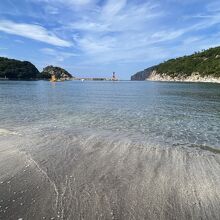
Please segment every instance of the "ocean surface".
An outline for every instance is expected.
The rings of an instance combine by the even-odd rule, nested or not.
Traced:
[[[220,219],[220,85],[207,83],[130,82],[126,81],[109,82],[75,81],[53,83],[42,81],[0,81],[0,213],[0,219],[156,219]]]
[[[150,142],[163,145],[173,146],[175,147],[193,145],[198,146],[202,145],[218,149],[220,149],[220,85],[216,84],[188,83],[168,83],[146,82],[83,82],[74,81],[53,84],[43,81],[30,82],[2,81],[0,84],[0,104],[1,102],[0,115],[1,127],[6,129],[19,130],[25,128],[35,131],[36,128],[51,127],[56,126],[61,129],[66,128],[74,130],[80,128],[99,132],[105,130],[112,132],[116,135],[122,133],[122,134],[145,139]]]

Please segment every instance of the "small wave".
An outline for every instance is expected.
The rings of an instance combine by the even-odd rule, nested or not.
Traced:
[[[17,134],[19,133],[15,132],[5,129],[1,129],[0,127],[0,136],[13,135],[19,135]]]
[[[212,147],[205,145],[197,145],[193,144],[188,147],[197,148],[198,148],[202,150],[208,151],[216,154],[220,154],[220,149],[214,148],[216,147]]]

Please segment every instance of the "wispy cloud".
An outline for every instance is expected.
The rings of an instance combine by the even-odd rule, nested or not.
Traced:
[[[16,35],[20,36],[39,41],[49,44],[57,46],[65,47],[69,47],[72,45],[71,42],[61,39],[51,32],[47,30],[43,27],[35,24],[19,23],[16,23],[12,21],[6,20],[1,20],[0,23],[0,31],[10,34]]]
[[[159,17],[163,14],[158,8],[159,5],[151,2],[139,4],[126,1],[127,0],[108,0],[102,7],[88,15],[84,15],[82,19],[77,20],[68,26],[78,32],[76,39],[74,37],[75,43],[82,52],[88,55],[99,57],[101,55],[103,62],[117,60],[120,55],[122,59],[126,59],[128,53],[133,54],[138,54],[136,50],[140,50],[140,48],[149,44],[151,32],[151,26],[150,21],[154,18]]]
[[[1,45],[6,45],[10,39],[10,35],[16,35],[24,37],[20,39],[25,43],[22,46],[29,52],[33,54],[27,46],[32,44],[24,39],[27,38],[48,44],[42,50],[42,44],[35,44],[36,49],[33,58],[36,57],[36,63],[42,57],[41,63],[57,62],[57,63],[67,67],[72,66],[74,72],[75,67],[83,72],[87,68],[88,72],[92,72],[114,68],[119,68],[118,71],[130,73],[170,58],[186,54],[215,45],[219,43],[220,31],[219,27],[220,21],[220,4],[218,0],[194,0],[190,1],[170,0],[163,1],[159,0],[22,0],[18,2],[17,0],[10,0],[11,4],[7,1],[0,1],[0,8],[5,10],[0,11],[0,32],[5,32],[2,41],[7,42]],[[21,60],[24,56],[25,50],[16,50],[16,54],[21,54]],[[21,48],[21,45],[13,43],[14,47]],[[13,42],[19,42],[12,38]]]
[[[44,48],[40,49],[40,50],[43,54],[48,55],[54,58],[57,62],[61,62],[68,58],[75,56],[77,56],[77,54],[68,52],[60,51],[50,48]]]
[[[52,4],[61,5],[59,4],[64,5],[75,7],[84,7],[89,5],[94,4],[98,1],[96,0],[30,0],[33,2],[44,2],[51,5]]]
[[[123,11],[123,8],[125,8],[127,1],[128,0],[108,0],[106,4],[104,6],[102,10],[103,16],[109,17],[113,17],[118,14],[122,9]]]

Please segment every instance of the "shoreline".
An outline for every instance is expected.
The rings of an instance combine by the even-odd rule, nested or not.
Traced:
[[[12,135],[10,139],[6,136],[0,137],[1,149],[3,153],[0,157],[1,166],[0,173],[0,190],[2,197],[0,203],[1,207],[0,218],[5,219],[13,218],[18,219],[83,219],[128,219],[132,218],[139,219],[177,219],[198,218],[203,214],[209,219],[219,219],[219,213],[219,170],[219,155],[202,151],[182,148],[162,147],[134,141],[127,137],[122,138],[108,132],[95,133],[67,130],[56,128],[46,133],[44,129],[37,133],[23,131],[23,136]]]
[[[2,100],[0,135],[0,219],[55,219],[59,220],[82,219],[86,220],[105,219],[119,219],[123,220],[130,219],[182,219],[220,219],[219,209],[220,205],[220,143],[218,109],[220,91],[218,86],[204,85],[173,84],[153,83],[122,83],[106,82],[99,86],[95,84],[76,82],[54,88],[49,82],[30,83],[2,82],[0,97],[7,97]]]
[[[153,71],[149,77],[145,79],[148,81],[153,81],[170,82],[188,82],[199,83],[197,82],[204,83],[216,83],[220,84],[220,78],[217,78],[209,76],[201,77],[198,73],[194,73],[190,76],[183,78],[185,77],[176,77],[172,78],[172,77],[166,74],[159,74],[155,71]]]
[[[145,81],[160,82],[172,82],[187,83],[207,83],[220,84],[220,81],[205,81],[199,80],[200,81],[193,80],[195,81],[187,80],[176,80],[172,79],[174,80],[160,79],[146,79]]]

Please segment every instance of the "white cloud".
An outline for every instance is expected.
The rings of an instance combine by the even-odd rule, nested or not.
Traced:
[[[130,2],[129,4],[126,0],[108,0],[101,8],[88,14],[84,14],[78,19],[66,28],[73,29],[79,33],[74,36],[75,45],[85,54],[95,56],[102,55],[102,60],[116,60],[116,53],[125,57],[127,53],[134,54],[142,47],[148,45],[150,41],[152,41],[151,37],[152,33],[150,22],[153,18],[161,17],[161,11],[157,10],[159,5],[154,3],[147,3],[139,4]],[[163,40],[161,38],[156,41]],[[170,38],[173,37],[169,35]]]
[[[78,21],[69,25],[69,29],[70,28],[77,30],[85,31],[96,32],[103,32],[108,30],[109,29],[107,24],[95,22],[96,21],[92,21],[80,20],[82,21]]]
[[[44,2],[52,6],[53,5],[55,4],[59,6],[65,5],[69,6],[78,7],[82,7],[87,6],[93,4],[97,3],[96,2],[96,0],[30,0],[28,1],[37,2]]]
[[[118,63],[128,63],[124,67],[128,69],[132,66],[132,63],[156,63],[167,58],[188,53],[211,44],[217,44],[219,36],[211,36],[212,32],[217,32],[218,28],[214,30],[220,23],[219,7],[220,3],[216,0],[212,0],[211,3],[204,0],[195,0],[190,1],[170,0],[165,1],[155,0],[66,0],[24,0],[22,6],[15,0],[11,0],[16,6],[21,16],[27,9],[27,14],[18,18],[30,22],[38,21],[45,27],[35,24],[21,24],[9,21],[0,21],[0,31],[33,39],[57,46],[68,47],[73,46],[70,48],[47,48],[39,49],[44,60],[52,62],[62,62],[71,57],[73,60],[74,65],[92,65],[101,67],[110,66],[117,66]],[[47,23],[53,28],[51,32],[45,28]],[[72,53],[70,49],[77,51],[78,57],[75,53]],[[72,60],[67,60],[66,64],[70,62]],[[193,6],[198,6],[194,10]],[[71,38],[70,42],[66,40]],[[17,16],[13,14],[13,18]]]
[[[78,44],[83,51],[88,54],[93,54],[106,52],[106,53],[111,50],[114,49],[115,44],[117,43],[115,39],[112,37],[105,37],[97,39],[96,37],[84,37],[86,38],[81,38],[78,40]]]
[[[75,5],[86,5],[91,3],[95,1],[87,0],[66,0],[67,3]],[[63,1],[61,2],[66,2],[64,1]]]
[[[108,0],[106,4],[104,6],[102,11],[103,15],[103,16],[112,17],[119,13],[122,9],[126,6],[127,0]]]
[[[191,17],[185,20],[180,25],[176,25],[177,19],[164,24],[163,19],[171,18],[170,12],[165,10],[162,3],[158,1],[146,1],[116,0],[106,0],[102,2],[104,4],[96,4],[98,0],[64,0],[62,4],[74,6],[67,9],[73,10],[80,6],[79,11],[74,12],[74,16],[64,17],[59,21],[63,24],[60,30],[66,32],[72,32],[74,45],[87,62],[99,63],[103,62],[103,64],[111,62],[124,62],[129,59],[129,62],[141,60],[150,60],[164,58],[170,54],[166,53],[168,45],[177,40],[180,42],[183,37],[187,37],[193,33],[214,25],[219,21],[219,16],[209,16],[205,14],[198,17]],[[40,1],[46,1],[49,5],[53,4],[57,7],[62,5],[61,0],[37,0]],[[154,50],[162,53],[158,54],[153,53]],[[91,7],[80,7],[90,5]],[[172,15],[172,20],[176,17]],[[181,16],[177,17],[181,20]]]
[[[58,15],[60,13],[59,9],[50,5],[46,5],[48,6],[45,6],[45,11],[50,14],[53,15]]]
[[[0,31],[10,34],[16,35],[20,36],[39,41],[49,44],[57,46],[66,47],[70,47],[72,44],[69,42],[65,40],[61,39],[52,33],[47,30],[43,27],[35,24],[17,23],[7,20],[1,20],[0,23]]]
[[[73,53],[60,51],[50,48],[43,48],[39,50],[41,51],[41,52],[47,55],[51,56],[57,60],[55,61],[61,62],[68,58],[75,56],[76,56],[78,55]]]
[[[194,44],[199,41],[200,43],[202,38],[197,36],[192,36],[194,37],[189,37],[183,40],[183,44],[188,46],[188,45],[192,44],[190,45]]]

